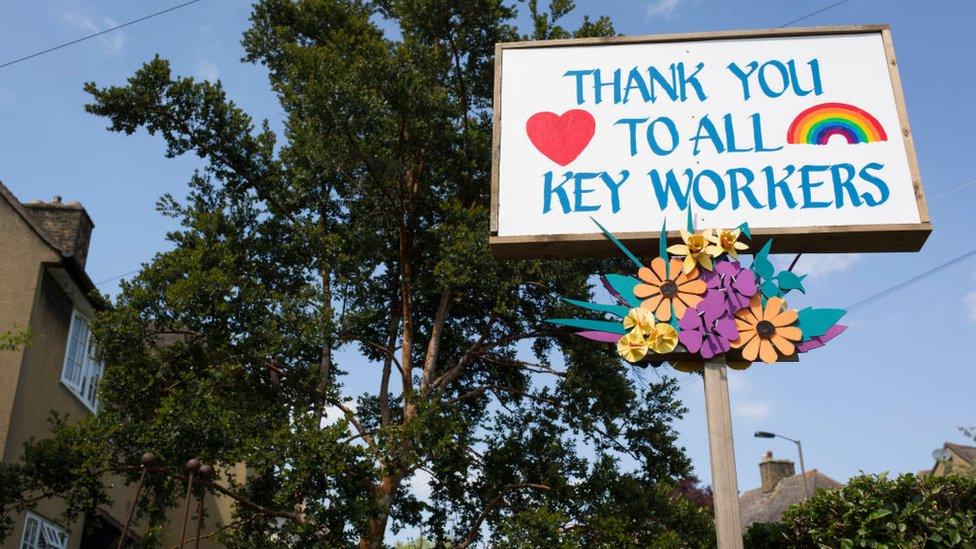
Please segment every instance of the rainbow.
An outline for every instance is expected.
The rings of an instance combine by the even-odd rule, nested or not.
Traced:
[[[853,105],[833,102],[816,105],[801,112],[791,124],[787,132],[787,142],[791,144],[807,144],[826,145],[833,135],[843,136],[849,144],[869,143],[887,140],[886,132],[876,118],[869,113]]]

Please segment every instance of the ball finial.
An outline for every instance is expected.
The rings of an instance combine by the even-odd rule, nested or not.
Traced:
[[[200,460],[196,458],[191,458],[186,464],[186,469],[191,473],[196,473],[200,468],[202,464]]]

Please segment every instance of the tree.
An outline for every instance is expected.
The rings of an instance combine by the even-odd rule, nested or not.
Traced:
[[[746,534],[747,548],[788,547],[807,548],[830,547],[971,547],[976,545],[976,477],[963,475],[917,477],[909,473],[893,479],[880,475],[860,475],[851,479],[845,487],[835,490],[819,490],[807,501],[789,507],[779,523],[753,525]]]
[[[672,378],[648,385],[605,347],[581,343],[542,322],[566,312],[558,296],[589,293],[588,272],[616,268],[616,262],[494,261],[487,246],[494,43],[504,40],[613,35],[609,19],[587,19],[572,33],[557,24],[574,7],[569,0],[554,0],[546,11],[528,1],[533,32],[523,36],[512,24],[516,11],[497,0],[263,0],[256,3],[243,43],[247,61],[264,65],[286,116],[283,145],[265,122],[259,130],[218,84],[175,77],[165,59],[153,58],[120,87],[88,84],[89,112],[107,119],[113,132],[145,131],[165,139],[167,157],[196,154],[205,166],[191,177],[187,199],[162,198],[158,208],[182,224],[168,236],[173,249],[156,255],[92,324],[100,355],[107,363],[98,416],[75,425],[58,424],[56,440],[72,440],[78,471],[99,468],[136,475],[139,454],[152,450],[168,473],[151,475],[142,509],[156,519],[180,497],[183,463],[192,456],[219,466],[213,489],[237,501],[235,523],[219,535],[228,545],[253,547],[382,546],[389,530],[422,525],[426,539],[463,548],[482,540],[515,547],[546,538],[565,545],[711,545],[711,515],[671,487],[690,474],[690,462],[676,443],[672,422],[683,414]],[[430,475],[430,498],[419,501],[408,487],[417,474]],[[235,463],[248,466],[246,479],[226,474]]]

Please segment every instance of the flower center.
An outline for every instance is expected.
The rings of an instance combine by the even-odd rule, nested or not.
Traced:
[[[735,237],[734,239],[731,232],[723,232],[721,236],[721,245],[723,249],[728,249],[732,247],[735,241]]]
[[[676,283],[672,280],[666,280],[661,284],[660,289],[662,295],[666,298],[674,298],[678,293],[678,287]]]
[[[756,330],[759,336],[763,338],[768,338],[772,336],[775,332],[775,327],[769,320],[763,320],[758,322],[756,326]]]
[[[705,246],[705,239],[703,235],[697,234],[689,237],[688,242],[688,247],[691,254],[696,254],[700,253]]]

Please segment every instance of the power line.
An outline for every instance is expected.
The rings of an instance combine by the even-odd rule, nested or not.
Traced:
[[[852,0],[842,0],[826,6],[780,25],[780,28],[786,27],[793,24],[814,16],[839,6],[849,2]]]
[[[123,273],[101,281],[96,283],[95,286],[100,286],[106,283],[119,279],[128,275],[138,273],[142,269],[137,269],[127,272]]]
[[[975,255],[976,255],[976,249],[973,249],[955,258],[888,288],[859,301],[851,305],[846,308],[849,312],[858,309],[886,296],[906,288],[926,278],[942,271]]]
[[[951,189],[940,194],[928,200],[928,202],[933,202],[955,193],[966,188],[976,185],[976,178]]]
[[[4,63],[0,65],[0,69],[52,52],[90,39],[116,30],[177,10],[202,0],[191,0],[184,3],[150,14],[132,20],[98,32],[36,52]]]

